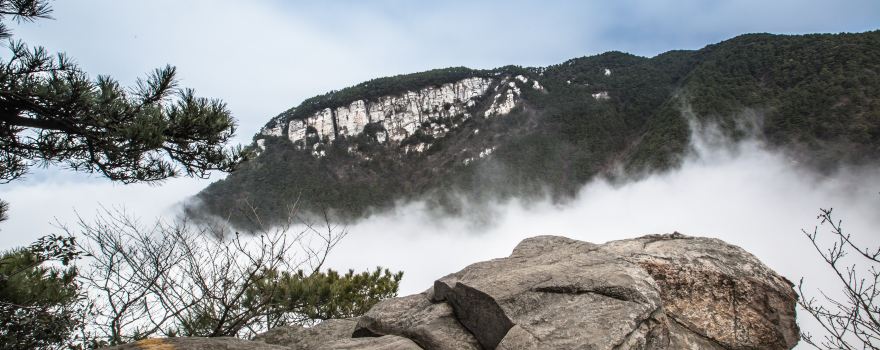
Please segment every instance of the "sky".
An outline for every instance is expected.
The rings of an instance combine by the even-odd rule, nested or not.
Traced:
[[[128,86],[154,68],[170,64],[177,66],[181,86],[195,89],[198,95],[223,99],[239,122],[237,142],[246,143],[272,117],[312,96],[378,77],[453,66],[491,68],[505,65],[544,66],[583,56],[616,50],[649,57],[672,49],[697,49],[744,33],[765,32],[784,34],[857,32],[880,29],[880,2],[875,0],[685,1],[304,1],[164,0],[142,1],[88,0],[54,2],[54,19],[13,25],[15,38],[58,52],[65,52],[92,75],[110,75]],[[676,230],[688,234],[719,237],[744,247],[792,280],[819,268],[802,262],[809,251],[800,236],[800,229],[812,227],[818,207],[833,206],[848,216],[852,229],[877,242],[880,181],[875,172],[846,169],[830,177],[817,179],[799,171],[782,156],[750,143],[734,154],[707,149],[691,156],[682,170],[617,187],[602,183],[588,183],[575,203],[565,207],[544,204],[497,203],[496,225],[478,228],[453,218],[436,221],[425,216],[420,203],[408,203],[395,210],[348,228],[351,233],[334,254],[329,264],[337,268],[383,266],[406,271],[401,292],[405,294],[426,289],[431,280],[479,260],[506,255],[521,238],[537,234],[554,233],[597,242]],[[10,220],[0,225],[0,250],[27,244],[40,236],[58,231],[54,223],[71,225],[78,214],[88,219],[100,207],[124,207],[146,219],[175,213],[175,205],[224,175],[215,173],[209,180],[180,178],[157,184],[122,185],[94,176],[51,168],[35,170],[25,179],[0,186],[0,198],[11,203]]]

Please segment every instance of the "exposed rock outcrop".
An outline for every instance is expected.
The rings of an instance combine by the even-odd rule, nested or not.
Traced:
[[[798,341],[798,329],[795,319],[796,296],[791,283],[762,264],[757,258],[740,248],[715,239],[690,237],[676,233],[596,244],[555,236],[540,236],[523,240],[508,257],[476,263],[436,281],[433,287],[424,293],[382,301],[358,319],[328,321],[311,328],[285,327],[272,330],[254,339],[252,348],[241,347],[242,341],[229,339],[230,349],[390,349],[668,349],[792,349]],[[178,349],[202,349],[189,346],[200,341],[175,343]]]
[[[352,137],[364,133],[369,124],[374,130],[369,134],[379,143],[402,141],[420,131],[434,138],[443,138],[453,128],[465,120],[477,115],[488,118],[509,114],[515,107],[521,104],[522,87],[526,87],[530,81],[532,89],[543,91],[544,87],[536,80],[532,80],[521,75],[512,78],[508,76],[498,79],[483,77],[470,77],[458,81],[371,99],[361,99],[342,106],[321,109],[302,119],[287,120],[279,115],[260,130],[260,135],[277,137],[286,135],[292,143],[304,148],[307,138],[312,137],[316,147],[320,144],[331,143],[339,137]],[[425,151],[428,144],[404,146],[404,153]],[[256,145],[259,151],[265,151],[265,139],[257,138]],[[312,151],[313,156],[320,158],[324,155],[319,151]],[[492,101],[485,107],[479,107],[483,100]]]
[[[304,139],[311,128],[321,140],[332,140],[339,136],[353,136],[362,132],[368,123],[379,123],[387,132],[388,140],[399,141],[414,133],[421,123],[434,119],[450,118],[457,115],[468,116],[467,110],[476,104],[476,100],[488,91],[493,81],[489,78],[472,77],[453,83],[444,84],[437,87],[431,86],[415,91],[408,91],[399,95],[384,96],[374,100],[356,100],[348,105],[334,108],[326,108],[302,120],[290,120],[287,130],[287,136],[293,143]],[[261,132],[268,136],[279,136],[283,134],[283,124],[265,128]]]
[[[426,293],[399,298],[388,299],[374,306],[367,314],[360,318],[354,336],[368,336],[378,334],[390,334],[402,336],[412,339],[424,348],[443,350],[477,350],[481,349],[475,337],[458,322],[451,306],[446,303],[433,303]]]
[[[307,328],[299,326],[288,326],[275,328],[257,336],[253,340],[271,344],[280,345],[295,349],[317,349],[322,345],[340,340],[349,339],[353,333],[357,324],[357,319],[336,319],[325,321],[315,326]]]

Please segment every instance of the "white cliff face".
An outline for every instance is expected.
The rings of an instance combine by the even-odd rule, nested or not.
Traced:
[[[532,80],[532,88],[540,91],[544,90],[543,86],[536,80]],[[525,77],[522,75],[518,75],[514,78],[524,84],[526,84],[529,82],[529,78]],[[540,74],[543,75],[543,73]]]
[[[362,99],[357,101],[353,102],[347,107],[340,107],[336,108],[336,118],[339,135],[344,135],[348,136],[352,135],[356,135],[362,132],[364,127],[369,121],[366,104]]]
[[[326,108],[305,119],[305,125],[313,127],[322,141],[326,139],[326,140],[330,141],[334,140],[336,135],[334,131],[334,114],[332,108]],[[291,137],[291,141],[299,141],[292,139]]]
[[[533,89],[543,91],[544,89],[544,87],[536,80],[534,80],[532,86]]]
[[[400,95],[384,96],[376,100],[357,100],[346,106],[324,109],[303,120],[292,120],[288,126],[288,137],[293,143],[305,139],[308,127],[314,128],[321,139],[333,140],[337,135],[352,136],[360,134],[368,123],[380,123],[387,132],[377,136],[380,142],[387,140],[400,141],[411,135],[425,122],[436,119],[449,118],[457,115],[470,116],[464,112],[469,108],[475,106],[476,100],[487,92],[493,80],[489,78],[473,77],[435,87],[429,87],[416,91],[409,91]],[[332,125],[335,119],[337,128]]]
[[[521,93],[521,91],[515,82],[507,82],[507,85],[500,85],[504,88],[502,93],[498,93],[493,97],[493,101],[491,105],[484,113],[485,117],[491,117],[497,115],[502,115],[507,114],[515,107]]]
[[[491,97],[490,104],[481,116],[488,118],[509,114],[522,100],[522,88],[530,88],[544,92],[544,87],[536,80],[520,75],[507,77],[497,73],[498,78],[473,77],[437,86],[430,86],[414,91],[409,91],[396,95],[389,95],[370,100],[356,100],[347,105],[323,109],[301,120],[291,120],[285,125],[281,116],[273,123],[261,130],[262,134],[269,136],[283,136],[286,126],[286,136],[299,149],[307,149],[316,159],[326,156],[326,144],[340,137],[352,137],[363,133],[368,125],[382,126],[372,134],[379,143],[400,142],[419,132],[436,139],[444,138],[463,121],[473,116],[479,103]],[[403,146],[403,153],[423,153],[433,145],[431,140]],[[465,164],[489,156],[494,150],[493,146],[466,160]],[[257,146],[260,153],[265,150],[265,141],[261,139]],[[302,142],[308,138],[317,142]],[[348,153],[358,153],[350,149]],[[477,135],[479,129],[472,132]]]
[[[270,121],[270,124],[265,126],[260,130],[260,134],[268,136],[283,136],[283,123],[279,117],[272,121],[276,122],[273,125]]]
[[[306,137],[307,131],[308,126],[304,123],[300,121],[296,120],[290,122],[288,128],[288,135],[289,139],[293,142],[304,139]]]

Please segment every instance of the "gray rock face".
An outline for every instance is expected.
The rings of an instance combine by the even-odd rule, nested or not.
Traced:
[[[634,263],[623,261],[591,244],[559,237],[537,237],[523,241],[510,257],[475,264],[435,282],[434,301],[447,301],[453,308],[462,324],[474,334],[484,348],[493,349],[504,341],[506,349],[523,340],[540,348],[567,349],[581,348],[598,349],[612,349],[643,333],[664,333],[661,322],[652,322],[662,311],[659,290],[647,272]],[[518,340],[504,340],[514,324],[519,328],[510,335]],[[643,325],[652,325],[642,331]]]
[[[674,348],[687,348],[684,344],[694,344],[710,340],[720,348],[731,349],[783,349],[792,347],[800,339],[795,320],[794,304],[797,298],[792,283],[770,270],[751,254],[740,248],[716,239],[689,237],[680,234],[647,236],[638,239],[610,242],[603,246],[603,250],[622,256],[627,260],[637,264],[650,274],[660,289],[665,311],[671,323],[690,331],[675,335]]]
[[[338,319],[336,320],[328,320],[312,327],[307,328],[300,326],[294,326],[278,327],[257,336],[252,340],[271,344],[284,346],[289,348],[307,350],[315,349],[324,344],[339,340],[347,339],[351,338],[358,320],[352,319]]]
[[[461,350],[477,350],[481,349],[475,337],[458,322],[450,305],[445,303],[432,303],[426,294],[418,294],[410,296],[385,300],[377,304],[366,314],[359,319],[355,335],[391,334],[407,337],[426,349]]]
[[[775,273],[746,251],[716,239],[689,237],[676,233],[616,241],[600,245],[554,236],[532,237],[521,242],[508,257],[477,263],[440,279],[425,293],[382,301],[359,319],[326,321],[312,328],[282,327],[259,336],[252,342],[232,339],[216,340],[172,340],[176,349],[207,349],[206,342],[229,342],[218,348],[267,350],[283,348],[303,350],[362,349],[517,349],[642,349],[647,350],[710,349],[791,349],[797,344],[799,331],[795,319],[796,296],[790,282]]]
[[[288,137],[292,143],[303,140],[306,136],[308,128],[313,128],[319,138],[332,140],[339,136],[353,136],[362,132],[367,123],[380,123],[387,130],[389,139],[399,141],[414,133],[420,123],[433,119],[442,119],[464,114],[475,105],[477,99],[486,94],[494,80],[490,78],[471,77],[456,82],[444,84],[437,87],[431,86],[415,91],[410,91],[397,95],[383,96],[375,100],[357,100],[347,105],[334,108],[327,108],[317,112],[303,120],[291,120],[288,126]],[[261,134],[269,136],[280,136],[283,132],[283,123],[262,128]],[[509,109],[498,111],[501,115],[509,112],[515,102],[511,100]]]
[[[421,350],[423,349],[411,340],[403,337],[388,335],[379,337],[361,338],[354,338],[336,341],[318,347],[316,350],[347,350],[351,349],[366,350]]]

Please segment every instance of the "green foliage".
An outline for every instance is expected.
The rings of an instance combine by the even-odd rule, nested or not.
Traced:
[[[111,179],[126,182],[161,180],[182,174],[205,177],[210,170],[231,170],[240,158],[238,152],[225,149],[224,145],[234,135],[235,123],[223,101],[196,97],[193,91],[177,89],[175,68],[170,66],[155,70],[147,79],[138,81],[137,87],[131,93],[109,77],[100,76],[93,82],[63,54],[53,58],[42,48],[30,49],[21,42],[11,42],[11,58],[0,64],[0,146],[0,180],[10,181],[22,176],[33,164],[58,163],[77,171],[98,172]]]
[[[880,149],[880,104],[876,92],[880,90],[880,31],[855,34],[787,36],[763,34],[745,35],[702,49],[703,60],[683,84],[688,101],[699,118],[719,121],[729,134],[734,134],[741,118],[738,113],[747,108],[763,110],[763,133],[774,146],[786,145],[811,155],[804,160],[822,168],[833,168],[836,162],[862,163],[873,159]]]
[[[197,97],[191,89],[178,89],[175,68],[170,66],[157,69],[130,89],[122,88],[118,82],[107,76],[98,76],[94,81],[64,54],[50,55],[42,46],[31,49],[19,41],[9,41],[10,57],[0,61],[0,182],[8,182],[23,176],[32,165],[61,164],[76,171],[97,172],[111,179],[124,182],[153,181],[181,175],[206,177],[210,170],[230,171],[241,158],[240,149],[229,150],[224,147],[235,132],[235,122],[225,104],[220,100]],[[0,37],[10,37],[6,22],[10,16],[17,21],[47,18],[52,9],[46,0],[0,0]]]
[[[0,257],[0,345],[1,349],[61,348],[71,344],[75,332],[80,330],[83,324],[79,302],[81,295],[80,287],[77,281],[77,269],[67,266],[80,255],[75,249],[73,239],[69,237],[47,236],[25,249],[16,249],[3,253]],[[63,267],[49,267],[45,264],[52,261],[60,263]]]
[[[377,268],[372,272],[355,273],[352,269],[343,275],[335,271],[318,272],[307,275],[301,270],[294,274],[284,272],[280,274],[271,274],[277,278],[269,278],[266,284],[261,284],[261,290],[272,289],[276,291],[272,294],[273,313],[286,313],[290,312],[303,315],[311,320],[324,320],[336,318],[349,318],[363,315],[374,305],[384,299],[396,296],[400,280],[404,276],[402,272],[392,274],[389,270]]]
[[[331,269],[324,272],[318,271],[308,274],[301,270],[296,272],[269,270],[259,274],[244,292],[244,297],[228,313],[250,312],[264,320],[269,328],[292,324],[312,324],[321,320],[357,317],[364,314],[374,305],[384,299],[396,296],[403,272],[392,274],[388,269],[377,268],[372,272],[355,273],[352,269],[343,275]],[[226,309],[212,305],[203,305],[199,304],[187,311],[187,315],[178,329],[173,332],[173,336],[217,336],[218,320],[224,316],[217,311]]]
[[[2,0],[0,3],[0,39],[4,39],[9,38],[12,34],[6,23],[8,17],[12,17],[12,20],[20,22],[23,21],[32,21],[38,19],[44,19],[48,18],[52,11],[47,0]]]
[[[679,166],[690,148],[692,126],[715,124],[733,141],[753,136],[796,157],[801,163],[819,169],[836,169],[839,164],[857,164],[877,159],[880,149],[880,64],[880,31],[855,34],[788,36],[763,34],[744,35],[694,51],[670,51],[648,59],[616,51],[577,59],[543,68],[504,67],[488,71],[444,70],[380,79],[311,99],[293,110],[299,118],[318,110],[307,106],[338,107],[357,99],[370,99],[470,76],[491,77],[498,85],[501,79],[518,75],[540,81],[542,92],[515,80],[522,92],[522,104],[501,118],[482,118],[482,113],[491,104],[493,93],[487,94],[468,112],[474,117],[449,123],[459,125],[439,139],[418,131],[400,143],[380,144],[363,135],[335,142],[325,157],[317,159],[309,154],[313,142],[299,149],[284,138],[267,138],[267,150],[224,180],[212,184],[199,195],[208,212],[230,218],[235,224],[247,226],[247,217],[230,211],[238,201],[257,203],[262,210],[282,210],[296,203],[301,209],[319,211],[329,209],[343,219],[359,218],[391,206],[396,200],[425,199],[442,209],[456,212],[460,193],[474,199],[545,196],[564,202],[595,176],[632,178]],[[422,154],[403,153],[404,146],[421,142],[431,146]],[[479,160],[478,153],[494,148],[493,156]],[[382,126],[373,122],[364,134],[371,135]],[[607,92],[609,99],[595,99],[592,94]],[[352,145],[361,155],[344,151]]]

